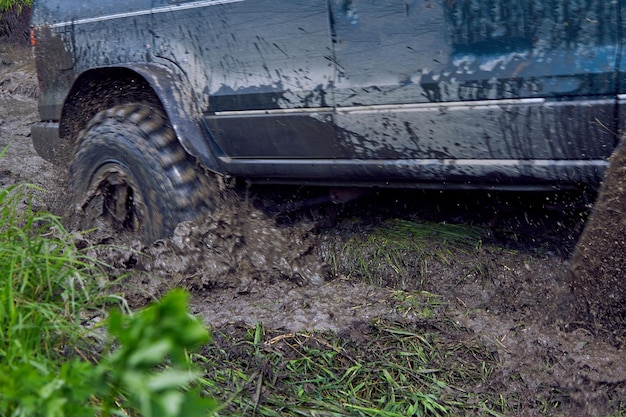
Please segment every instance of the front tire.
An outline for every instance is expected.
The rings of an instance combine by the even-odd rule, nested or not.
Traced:
[[[194,219],[213,208],[205,185],[193,162],[178,141],[173,130],[161,112],[145,104],[135,103],[119,105],[98,113],[79,136],[77,150],[70,166],[70,183],[75,207],[94,221],[104,219],[112,225],[117,232],[129,232],[146,242],[170,236],[179,222]]]

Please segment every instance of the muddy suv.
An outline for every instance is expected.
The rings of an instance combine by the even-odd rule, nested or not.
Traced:
[[[95,213],[105,214],[117,224],[152,240],[169,234],[179,221],[192,218],[212,209],[211,182],[218,176],[244,179],[250,182],[305,184],[335,187],[421,187],[488,188],[529,190],[599,183],[619,140],[617,133],[626,117],[625,56],[622,46],[626,19],[619,1],[525,0],[204,0],[98,0],[35,0],[31,17],[40,89],[39,113],[42,120],[31,129],[34,145],[43,157],[69,167],[72,198],[83,210],[95,206]]]

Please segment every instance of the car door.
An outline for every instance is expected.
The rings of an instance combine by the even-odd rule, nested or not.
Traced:
[[[153,14],[156,57],[164,62],[177,65],[189,80],[200,100],[205,117],[214,139],[223,152],[223,157],[236,158],[324,157],[332,153],[334,133],[331,121],[331,90],[334,68],[331,55],[327,0],[216,0],[196,1],[174,0],[154,0]]]
[[[602,0],[389,0],[384,2],[371,0],[330,0],[337,71],[335,94],[338,127],[343,133],[343,145],[359,158],[392,161],[404,160],[402,171],[392,175],[438,180],[458,179],[476,182],[482,176],[490,182],[547,179],[575,179],[580,166],[603,166],[614,145],[616,77],[615,66],[618,54],[618,2]],[[602,171],[591,168],[593,177]]]

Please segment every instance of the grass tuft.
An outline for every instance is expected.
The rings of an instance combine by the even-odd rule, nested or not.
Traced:
[[[327,261],[337,275],[344,275],[376,285],[404,288],[420,288],[419,280],[428,274],[434,263],[450,266],[458,252],[467,253],[481,248],[483,237],[488,233],[483,229],[475,226],[440,223],[421,223],[399,219],[390,219],[366,235],[353,237],[340,247],[328,252],[332,254]],[[415,282],[404,282],[407,276],[412,276]]]
[[[194,359],[205,372],[202,383],[209,396],[223,399],[222,409],[215,415],[230,416],[258,415],[263,416],[398,416],[499,415],[499,397],[480,393],[480,387],[497,364],[497,355],[493,350],[475,341],[463,329],[447,328],[450,338],[439,326],[450,326],[440,322],[427,320],[416,323],[391,322],[377,320],[371,323],[360,323],[352,330],[341,334],[314,332],[281,333],[262,329],[259,324],[254,328],[232,326],[215,331],[215,342]]]
[[[81,326],[81,313],[88,311],[86,305],[95,306],[104,300],[96,300],[94,294],[98,294],[94,280],[88,277],[93,274],[96,263],[82,256],[74,246],[70,234],[65,232],[57,217],[50,214],[33,212],[29,192],[33,186],[17,185],[0,191],[0,281],[0,355],[10,363],[27,363],[40,357],[61,358],[71,350],[79,351],[81,347],[81,336],[86,331]]]
[[[0,12],[3,12],[8,10],[12,8],[16,8],[17,10],[21,11],[22,8],[27,7],[31,7],[33,2],[31,1],[33,0],[0,0]]]

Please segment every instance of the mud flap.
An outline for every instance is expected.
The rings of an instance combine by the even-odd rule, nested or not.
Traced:
[[[59,124],[51,122],[43,122],[35,124],[31,128],[31,134],[33,145],[38,155],[47,161],[59,166],[66,166],[70,159],[71,155],[67,141],[61,140],[59,136]]]

